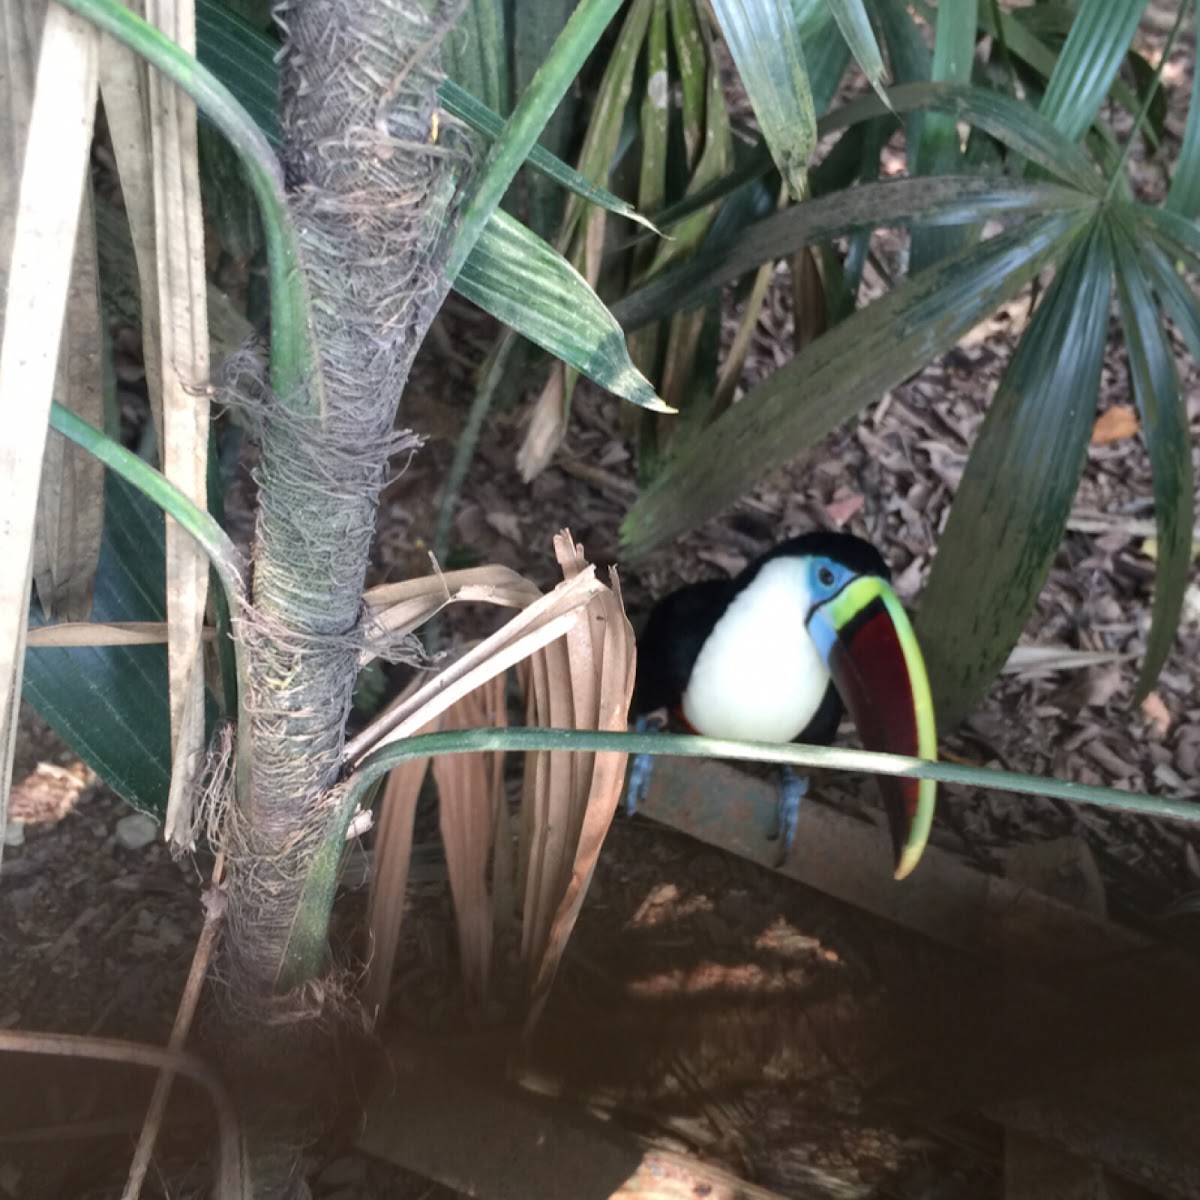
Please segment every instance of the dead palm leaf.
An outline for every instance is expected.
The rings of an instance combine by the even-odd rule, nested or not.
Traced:
[[[539,752],[527,756],[522,822],[524,875],[524,922],[522,948],[529,979],[527,1029],[539,1017],[582,904],[621,794],[627,756],[622,753],[577,754]],[[610,586],[594,598],[567,637],[534,655],[528,675],[530,723],[609,731],[625,730],[633,690],[635,663],[634,635],[623,609],[617,576],[613,571]],[[590,567],[565,530],[555,540],[556,555],[568,581]]]
[[[373,1021],[378,1021],[384,1010],[393,969],[403,914],[413,842],[413,826],[418,798],[429,762],[428,756],[407,761],[389,772],[380,801],[367,919],[369,960],[363,998],[366,1009]]]
[[[514,662],[524,660],[530,722],[562,728],[624,730],[633,689],[634,637],[623,610],[615,573],[611,589],[599,584],[579,548],[565,531],[554,543],[565,581],[438,677],[404,697],[346,753],[349,758],[413,732],[504,726],[504,672]],[[626,755],[617,753],[581,754],[559,753],[527,755],[519,841],[520,891],[523,901],[522,959],[528,974],[529,1022],[541,1011],[578,913],[621,792]],[[440,821],[456,914],[468,1004],[477,1009],[486,999],[495,927],[511,912],[512,846],[503,791],[503,766],[501,754],[448,755],[434,762],[441,809]],[[365,1001],[376,1015],[382,1010],[394,960],[408,875],[416,801],[428,760],[422,757],[395,768],[387,779],[376,844],[369,916],[372,956]]]

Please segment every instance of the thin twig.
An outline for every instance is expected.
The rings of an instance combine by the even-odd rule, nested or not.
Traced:
[[[204,896],[205,922],[197,942],[188,977],[177,1012],[168,1044],[168,1050],[175,1054],[181,1053],[188,1036],[224,914],[225,905],[221,885],[224,868],[224,853],[218,853],[213,868],[210,885]],[[165,1065],[159,1072],[141,1130],[121,1200],[137,1200],[152,1157],[156,1140],[162,1125],[176,1071],[174,1065]]]
[[[234,1108],[220,1078],[210,1066],[191,1054],[118,1039],[8,1029],[0,1031],[0,1052],[31,1054],[119,1062],[155,1069],[169,1068],[193,1080],[208,1092],[216,1113],[218,1130],[218,1174],[214,1195],[223,1200],[240,1200],[244,1195],[240,1152],[241,1136]]]

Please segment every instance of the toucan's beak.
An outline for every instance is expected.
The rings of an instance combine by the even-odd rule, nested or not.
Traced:
[[[912,626],[897,597],[885,581],[875,576],[860,576],[851,580],[839,593],[812,611],[807,624],[866,749],[937,759],[935,719],[925,666]],[[929,836],[936,796],[936,781],[880,775],[879,784],[885,803],[895,854],[895,879],[902,879],[916,867]]]

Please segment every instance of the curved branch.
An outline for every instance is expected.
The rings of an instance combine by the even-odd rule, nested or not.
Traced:
[[[0,1030],[0,1052],[35,1054],[126,1063],[155,1070],[170,1069],[191,1079],[207,1091],[215,1109],[218,1131],[218,1176],[213,1194],[239,1200],[245,1195],[240,1152],[241,1135],[234,1109],[222,1082],[214,1070],[195,1056],[158,1047],[115,1039],[21,1030]]]

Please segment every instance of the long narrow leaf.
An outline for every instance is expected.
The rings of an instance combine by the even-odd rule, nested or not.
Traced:
[[[897,87],[927,84],[932,77],[932,55],[926,41],[925,29],[919,28],[906,0],[872,0],[881,35],[885,40],[896,84],[889,93],[889,107],[895,112],[904,111],[896,108],[891,95]],[[910,174],[916,174],[916,156],[921,143],[925,114],[918,109],[905,112],[904,123],[907,165]],[[927,21],[932,25],[933,17],[926,14]],[[837,110],[826,119],[837,117]],[[879,104],[879,111],[885,111],[884,106]]]
[[[128,481],[182,526],[204,550],[222,582],[232,603],[237,604],[242,590],[241,562],[235,547],[216,520],[193,502],[161,474],[133,453],[68,410],[55,403],[50,411],[50,427],[78,444]]]
[[[620,0],[582,0],[556,42],[553,50],[536,73],[521,98],[509,121],[504,135],[494,143],[471,188],[445,268],[449,280],[455,280],[516,173],[528,155],[538,136],[606,27],[620,7]]]
[[[460,13],[454,30],[447,36],[442,45],[443,66],[450,80],[496,113],[508,113],[512,102],[512,86],[508,51],[511,44],[505,3],[501,0],[468,0]]]
[[[710,291],[736,279],[764,263],[853,230],[905,224],[913,220],[952,224],[974,223],[1006,214],[1033,217],[1059,212],[1077,211],[1094,203],[1090,197],[1056,185],[1025,182],[998,176],[946,176],[931,178],[901,178],[866,184],[789,207],[754,224],[733,240],[704,247],[691,261],[662,275],[613,305],[612,314],[628,330],[677,309],[701,305]]]
[[[1148,0],[1081,0],[1067,40],[1059,56],[1040,106],[1040,112],[1072,140],[1079,140],[1093,123],[1123,62]]]
[[[1033,609],[1061,541],[1087,453],[1105,347],[1112,274],[1108,241],[1094,229],[1072,249],[1025,333],[994,398],[959,487],[918,614],[917,629],[925,653],[941,729],[953,726],[971,708],[1001,669]]]
[[[837,25],[831,18],[827,0],[793,0],[792,9],[805,59],[815,112],[820,115],[828,109],[845,74],[851,58],[850,48]]]
[[[104,468],[85,452],[55,434],[46,441],[38,504],[33,563],[33,580],[44,609],[62,619],[79,621],[88,619],[103,527]],[[104,404],[103,331],[97,273],[97,241],[91,185],[84,187],[82,215],[76,235],[72,277],[62,334],[54,390],[55,399],[88,421],[102,423]]]
[[[636,222],[654,232],[658,232],[654,225],[644,217],[630,204],[587,178],[539,145],[533,145],[527,160],[530,166],[590,203],[595,204],[609,212]],[[439,89],[439,99],[446,111],[464,121],[474,129],[493,139],[501,135],[505,127],[505,121],[490,108],[450,80],[444,80]]]
[[[889,80],[883,57],[863,0],[828,0],[829,7],[840,30],[852,54],[871,86],[886,105],[888,99],[883,87]]]
[[[160,456],[164,475],[198,506],[206,504],[209,413],[207,397],[196,395],[196,381],[209,378],[203,215],[201,209],[195,104],[171,81],[155,70],[145,77],[153,190],[154,287],[157,295],[159,379],[161,390]],[[173,757],[171,794],[163,834],[172,842],[190,838],[195,777],[201,766],[204,741],[204,685],[201,637],[210,571],[203,551],[182,527],[167,523],[168,656]],[[195,34],[190,4],[148,0],[146,10],[158,27],[185,51],[194,52]]]
[[[279,70],[276,60],[279,44],[218,0],[196,0],[196,51],[198,60],[231,90],[272,145],[278,147],[281,143],[279,119]]]
[[[1200,271],[1200,230],[1194,222],[1167,208],[1139,205],[1135,211],[1135,218],[1140,228],[1174,259],[1184,262],[1194,272]]]
[[[500,320],[621,397],[656,411],[668,411],[650,384],[632,363],[619,325],[581,275],[542,239],[506,214],[496,212],[460,273],[456,285],[459,292]]]
[[[1155,291],[1186,343],[1193,359],[1200,363],[1200,297],[1179,273],[1171,259],[1152,237],[1149,245],[1144,237],[1140,242],[1143,268],[1150,274]],[[1141,222],[1136,222],[1138,234],[1143,234],[1145,229]]]
[[[1189,220],[1194,219],[1200,211],[1200,82],[1193,71],[1192,90],[1184,136],[1166,200],[1166,208]]]
[[[898,85],[889,91],[890,107],[899,114],[921,109],[930,109],[948,114],[996,138],[1018,155],[1035,163],[1053,176],[1073,187],[1099,195],[1105,190],[1106,182],[1084,151],[1042,115],[1020,101],[999,92],[979,87],[945,83],[914,84]],[[820,130],[822,136],[861,121],[886,114],[888,110],[874,97],[863,97],[840,107],[821,121]]]
[[[955,3],[941,4],[938,8],[931,81],[967,84],[971,82],[976,34],[977,0],[959,0]],[[919,175],[947,174],[957,170],[961,157],[957,121],[943,113],[929,113],[922,123],[916,161]],[[910,272],[915,273],[961,247],[969,231],[955,228],[930,228],[920,225],[913,229],[909,263]]]
[[[98,84],[99,36],[83,21],[55,6],[45,14],[31,96],[25,91],[20,73],[4,84],[14,92],[8,108],[11,158],[2,169],[21,163],[20,187],[5,186],[6,199],[15,202],[15,221],[5,212],[0,253],[10,254],[0,344],[0,508],[0,704],[0,789],[6,798],[11,779],[26,611],[29,596],[38,491],[73,258],[73,249],[89,155]],[[29,45],[36,45],[33,16],[22,9],[5,15],[15,25],[28,23]],[[11,54],[23,42],[14,27]]]
[[[1176,632],[1191,565],[1194,483],[1187,412],[1177,376],[1172,349],[1161,322],[1148,277],[1144,271],[1135,227],[1115,210],[1109,225],[1112,237],[1118,297],[1120,301],[1134,392],[1152,468],[1159,553],[1152,623],[1135,701],[1142,699],[1151,688],[1167,656]]]
[[[634,76],[648,28],[654,0],[634,0],[627,12],[609,56],[592,111],[578,160],[578,170],[584,178],[596,181],[607,180],[615,159],[626,108],[632,93]],[[586,246],[587,234],[580,232],[581,223],[603,227],[604,213],[590,212],[582,196],[571,195],[568,200],[556,246],[571,254],[571,260],[587,274],[590,266],[583,254],[574,252],[581,240]]]
[[[775,467],[787,462],[830,430],[952,346],[986,314],[1012,296],[1074,239],[1087,217],[1061,214],[1044,218],[975,246],[900,286],[879,301],[845,320],[746,396],[698,439],[685,458],[675,460],[634,506],[623,525],[622,536],[628,552],[636,555],[675,537],[719,511]]]
[[[271,386],[287,404],[299,406],[304,413],[321,412],[324,402],[324,391],[317,365],[306,274],[300,269],[299,247],[283,187],[282,171],[267,140],[228,87],[168,38],[116,0],[60,0],[65,5],[134,50],[191,97],[238,152],[259,207],[265,230],[271,289]]]
[[[817,142],[815,108],[804,55],[790,3],[785,0],[714,0],[713,8],[761,128],[778,167],[793,197],[799,198],[807,194],[807,170]]]
[[[870,774],[926,779],[975,788],[1064,800],[1069,803],[1180,821],[1188,826],[1200,826],[1200,808],[1192,799],[1172,799],[1049,777],[848,748],[794,744],[746,742],[689,735],[654,733],[609,733],[574,729],[510,728],[502,730],[484,729],[417,736],[384,746],[364,759],[346,788],[346,820],[370,787],[386,772],[411,758],[492,750],[529,751],[613,752],[790,764],[794,767],[852,771]]]
[[[993,0],[989,0],[979,8],[978,17],[981,32],[997,38],[1011,57],[1020,60],[1046,81],[1053,75],[1060,56],[1060,52],[1076,15],[1074,9],[1065,5],[1042,5],[1021,7],[1007,13]],[[1123,106],[1133,115],[1140,106],[1137,94],[1118,75],[1113,81],[1109,93],[1111,100]]]
[[[576,0],[523,0],[522,4],[508,0],[491,0],[505,5],[508,10],[511,35],[495,52],[511,57],[513,67],[514,97],[523,96],[560,36],[576,5]],[[550,239],[561,220],[564,196],[541,174],[527,174],[528,223],[540,236]],[[566,155],[571,148],[576,118],[583,99],[577,89],[569,89],[555,108],[541,133],[541,140],[547,149],[557,155]]]

